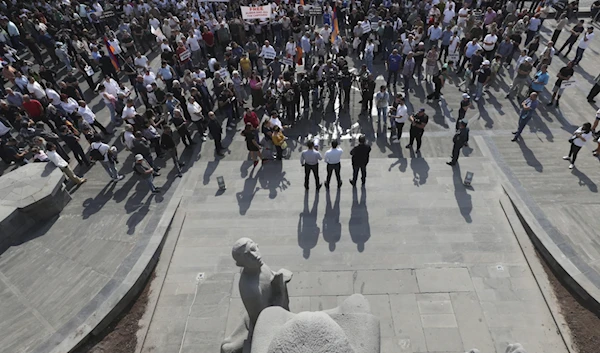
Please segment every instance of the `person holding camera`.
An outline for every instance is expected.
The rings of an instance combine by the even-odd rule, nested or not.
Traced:
[[[571,143],[569,154],[563,157],[564,160],[569,160],[570,162],[569,169],[573,169],[575,167],[575,163],[577,156],[579,152],[586,142],[592,140],[592,134],[591,123],[587,122],[577,129],[569,139],[570,145]]]
[[[116,167],[116,156],[111,150],[110,146],[102,142],[102,138],[99,134],[95,134],[92,138],[92,142],[90,146],[90,151],[89,155],[91,159],[95,161],[99,161],[107,172],[111,179],[115,182],[122,180],[125,176],[118,174]]]

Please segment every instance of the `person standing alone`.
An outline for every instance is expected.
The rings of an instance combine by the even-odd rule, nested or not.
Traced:
[[[409,117],[411,123],[410,132],[410,137],[409,144],[404,147],[408,148],[412,148],[416,139],[417,145],[416,153],[419,153],[421,147],[422,141],[422,136],[424,132],[424,129],[428,122],[428,116],[425,112],[425,108],[421,108],[418,113]]]
[[[318,166],[319,161],[323,159],[320,153],[314,149],[314,142],[311,140],[307,142],[307,149],[301,153],[300,161],[302,166],[304,166],[305,174],[305,180],[304,185],[306,190],[310,189],[309,188],[309,179],[311,170],[314,176],[316,185],[316,190],[319,191],[322,186],[319,179]]]
[[[341,158],[343,151],[342,149],[338,147],[338,141],[334,139],[331,143],[331,147],[325,154],[324,160],[327,165],[327,176],[325,184],[326,189],[329,189],[330,185],[330,181],[334,171],[335,173],[338,185],[338,188],[341,188],[342,184],[340,173],[341,165]]]
[[[469,130],[467,126],[467,121],[463,119],[459,121],[459,128],[456,132],[453,138],[453,144],[452,157],[451,161],[447,162],[448,165],[453,166],[456,164],[459,157],[460,151],[462,147],[466,145],[469,139]]]
[[[366,182],[366,167],[369,162],[369,158],[371,147],[366,144],[366,139],[364,135],[360,135],[358,140],[359,144],[353,148],[350,152],[352,156],[353,178],[348,182],[355,188],[358,175],[359,169],[361,173],[361,179],[363,187]]]
[[[519,116],[518,129],[514,133],[513,131],[514,137],[511,141],[517,141],[526,125],[532,119],[533,113],[537,107],[539,103],[538,98],[538,93],[534,92],[531,93],[529,98],[525,99],[521,104],[521,110]]]

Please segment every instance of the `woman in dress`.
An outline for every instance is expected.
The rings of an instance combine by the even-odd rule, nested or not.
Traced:
[[[234,92],[240,104],[244,103],[248,96],[243,84],[243,79],[237,70],[232,71],[232,80],[233,84]]]

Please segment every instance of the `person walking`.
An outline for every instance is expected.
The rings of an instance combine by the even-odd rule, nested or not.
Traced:
[[[459,121],[459,128],[456,132],[453,138],[453,148],[452,152],[451,161],[445,163],[453,167],[457,162],[459,157],[460,151],[468,142],[469,138],[469,129],[467,126],[467,121],[463,119]]]
[[[367,145],[365,135],[361,134],[358,139],[359,144],[353,148],[350,152],[352,156],[353,177],[349,182],[354,188],[356,185],[359,169],[361,173],[361,178],[362,186],[364,186],[366,182],[366,167],[369,162],[369,158],[371,149],[371,146]]]
[[[343,151],[338,145],[338,140],[333,140],[331,143],[331,147],[325,154],[324,160],[327,165],[327,176],[325,184],[326,189],[329,189],[330,185],[330,181],[334,171],[335,173],[338,185],[338,189],[341,188],[342,184],[340,173],[341,165],[341,158]]]
[[[568,45],[569,46],[567,51],[565,54],[565,58],[569,54],[573,46],[582,32],[584,32],[584,20],[580,20],[577,24],[570,29],[570,36],[556,54],[558,56],[562,53],[563,49]]]
[[[179,135],[181,140],[185,147],[196,144],[192,139],[191,134],[187,126],[187,122],[184,117],[180,108],[175,108],[172,113],[171,122],[175,127]]]
[[[592,26],[588,27],[587,31],[581,39],[576,50],[576,54],[574,59],[573,60],[573,66],[577,66],[581,60],[584,52],[588,47],[592,40],[594,36],[594,28],[595,27]]]
[[[165,150],[170,157],[171,157],[178,172],[177,177],[182,177],[182,167],[185,166],[185,162],[180,162],[178,157],[177,146],[173,138],[173,133],[170,127],[166,123],[163,127],[163,132],[161,135],[160,142],[161,148]]]
[[[220,156],[224,156],[222,143],[221,142],[222,138],[221,136],[222,132],[222,128],[221,124],[217,121],[216,116],[211,110],[208,114],[208,129],[214,141],[215,145],[215,153]]]
[[[424,132],[424,129],[428,122],[428,118],[429,118],[427,114],[425,114],[425,109],[421,108],[418,113],[409,117],[411,123],[410,132],[410,138],[409,143],[404,147],[412,149],[414,141],[416,140],[417,146],[416,153],[419,153],[421,147],[422,141],[422,136]]]
[[[402,69],[402,73],[403,83],[404,87],[403,88],[405,92],[409,92],[408,91],[410,87],[410,79],[413,77],[415,69],[415,61],[413,57],[414,54],[411,50],[407,55]]]
[[[524,100],[521,104],[521,110],[519,115],[518,128],[515,132],[513,132],[514,138],[510,141],[517,141],[526,125],[532,119],[533,113],[537,107],[539,103],[538,98],[538,93],[532,92],[528,98]]]
[[[46,154],[49,160],[57,167],[72,181],[77,185],[79,185],[86,182],[87,180],[76,175],[70,167],[68,163],[56,152],[56,145],[51,142],[47,142],[46,147]]]
[[[484,87],[486,87],[490,82],[492,77],[492,73],[490,67],[490,60],[484,60],[481,67],[478,71],[476,79],[477,80],[476,85],[476,95],[474,100],[477,101],[482,97]]]
[[[133,166],[134,172],[138,175],[140,179],[147,183],[149,185],[150,189],[153,194],[160,193],[160,188],[155,186],[153,183],[153,178],[155,174],[156,174],[154,170],[144,158],[141,154],[135,154],[135,162]]]
[[[159,176],[161,174],[157,172],[161,169],[154,165],[154,159],[153,159],[151,150],[150,143],[147,139],[143,137],[142,133],[139,131],[134,132],[134,138],[132,142],[132,148],[129,150],[134,154],[141,154],[148,163],[154,170],[155,176]]]
[[[79,142],[79,137],[72,133],[66,125],[64,125],[59,128],[59,136],[73,153],[75,158],[79,164],[84,164],[89,168],[91,164],[88,159],[82,147]]]
[[[320,153],[314,149],[315,145],[313,140],[309,140],[307,143],[307,149],[302,152],[300,158],[301,165],[304,167],[305,173],[305,179],[304,186],[307,191],[309,188],[309,181],[310,173],[312,172],[314,176],[316,186],[316,190],[319,191],[322,186],[319,177],[318,164],[322,157]]]
[[[393,117],[393,124],[395,127],[395,131],[396,135],[392,142],[399,142],[401,138],[404,125],[408,120],[408,109],[405,103],[404,97],[400,94],[397,94],[395,104],[394,102],[395,108],[395,113]]]
[[[571,144],[569,154],[563,157],[564,160],[569,160],[570,162],[569,169],[573,169],[575,167],[575,163],[577,156],[579,152],[586,142],[592,140],[593,134],[590,122],[586,122],[574,132],[572,136],[569,140]]]
[[[387,115],[389,103],[389,94],[386,90],[386,85],[380,85],[380,91],[376,94],[375,99],[376,103],[378,120],[378,124],[380,124],[382,119],[383,119],[384,126],[387,126]]]
[[[115,162],[115,157],[113,156],[109,146],[101,141],[101,135],[95,134],[92,138],[92,142],[90,146],[90,158],[95,161],[99,161],[107,172],[111,179],[115,182],[122,180],[124,176],[117,173]]]

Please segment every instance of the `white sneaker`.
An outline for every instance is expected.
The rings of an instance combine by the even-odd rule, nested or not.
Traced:
[[[563,158],[562,156],[563,160],[570,160],[570,157],[568,156],[563,156]]]
[[[574,164],[570,164],[569,169],[573,169],[575,167]]]
[[[206,136],[202,136],[202,141],[206,141],[207,139],[207,137]]]

